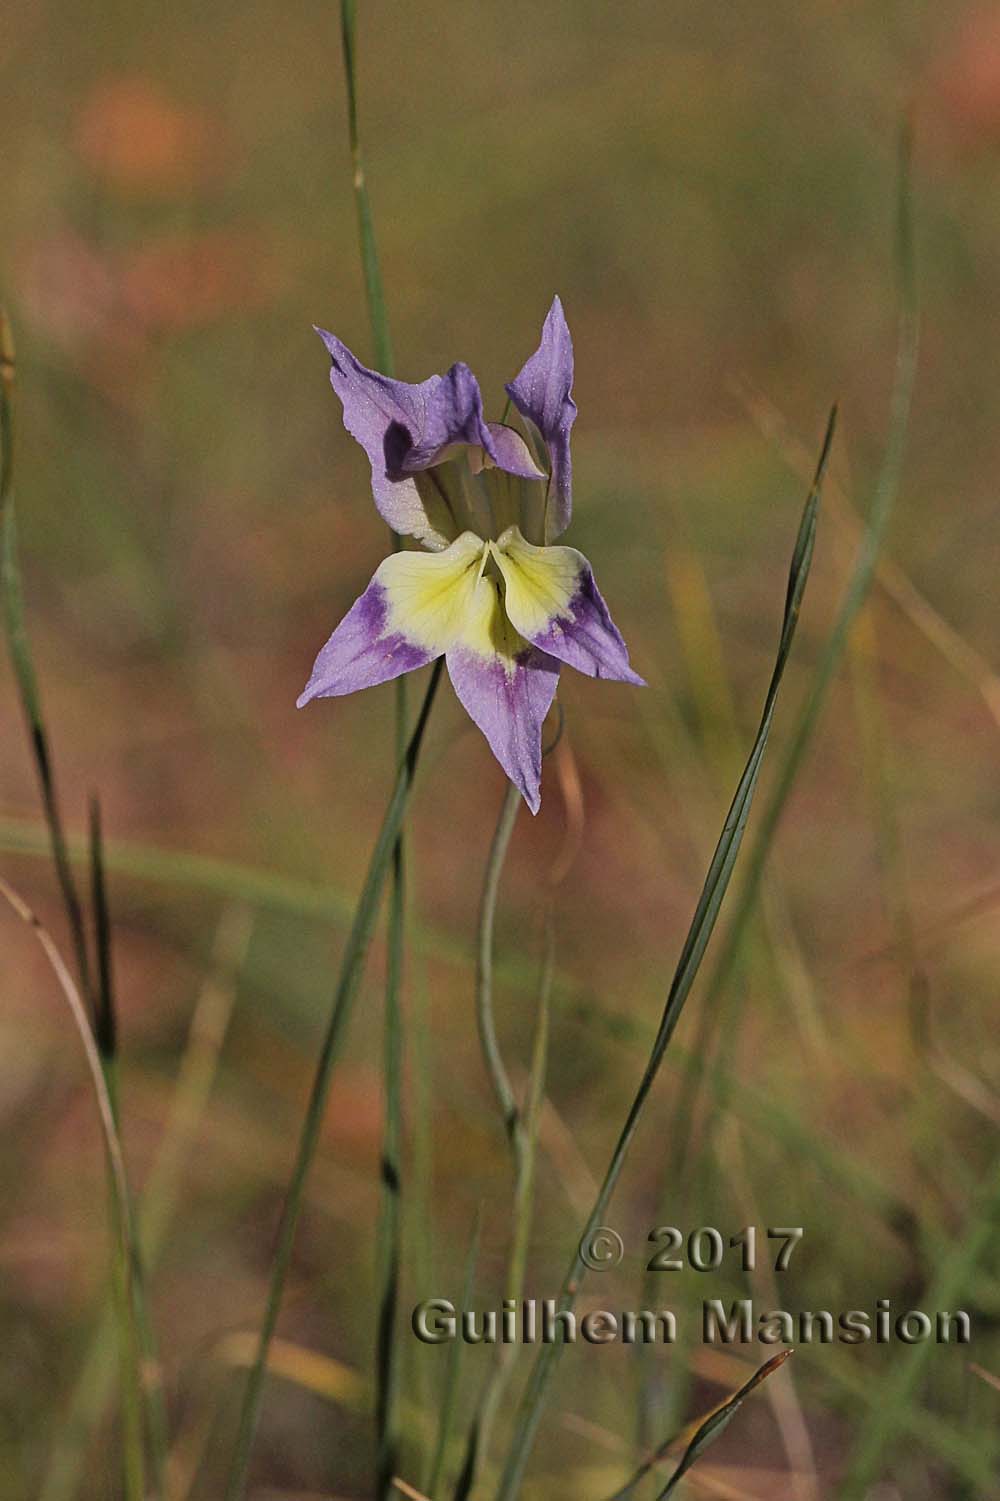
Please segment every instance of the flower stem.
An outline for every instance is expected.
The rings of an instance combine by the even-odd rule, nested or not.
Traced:
[[[520,1156],[519,1113],[515,1096],[497,1041],[493,1009],[493,952],[496,909],[500,882],[510,842],[522,800],[520,793],[513,783],[508,782],[488,855],[481,898],[477,937],[476,974],[476,1017],[483,1057],[517,1169]]]
[[[522,799],[516,787],[508,785],[487,860],[480,911],[477,953],[476,1013],[484,1060],[497,1100],[512,1155],[514,1174],[511,1241],[504,1291],[505,1299],[517,1303],[522,1297],[532,1216],[535,1151],[547,1060],[550,1000],[554,962],[554,924],[550,899],[545,912],[545,950],[529,1082],[523,1112],[519,1107],[497,1043],[492,1002],[495,916],[499,886],[513,830]],[[474,1488],[482,1458],[487,1454],[495,1419],[514,1368],[515,1346],[500,1345],[497,1361],[484,1387],[469,1430],[463,1462],[453,1501],[465,1501]]]

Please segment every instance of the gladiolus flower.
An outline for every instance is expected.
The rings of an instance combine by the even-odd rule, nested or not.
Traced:
[[[363,447],[370,461],[375,505],[393,530],[418,545],[389,555],[320,652],[299,705],[381,683],[445,656],[454,691],[534,813],[540,803],[541,731],[564,663],[589,676],[641,684],[582,552],[554,542],[572,518],[570,432],[575,416],[572,342],[558,297],[545,320],[540,345],[506,389],[524,429],[484,420],[481,392],[471,369],[461,363],[416,385],[397,381],[365,368],[336,336],[317,329],[332,358],[331,383],[343,406],[344,427]]]

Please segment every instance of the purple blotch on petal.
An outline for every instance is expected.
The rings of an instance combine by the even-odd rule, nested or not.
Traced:
[[[306,688],[297,700],[297,707],[302,707],[314,698],[340,696],[390,680],[424,665],[433,659],[434,653],[415,645],[399,632],[384,633],[387,614],[385,592],[378,580],[373,580],[347,613],[319,653]]]
[[[625,682],[645,687],[644,680],[631,668],[627,646],[614,623],[588,563],[582,571],[578,588],[568,605],[567,613],[559,616],[542,632],[531,638],[535,646],[588,676]]]

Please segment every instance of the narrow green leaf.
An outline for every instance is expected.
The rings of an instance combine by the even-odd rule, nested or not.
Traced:
[[[227,1501],[237,1501],[245,1492],[253,1441],[259,1416],[268,1351],[278,1317],[289,1268],[308,1175],[317,1146],[332,1075],[359,988],[395,846],[412,787],[426,725],[440,680],[443,658],[434,664],[424,700],[402,762],[375,846],[346,945],[327,1028],[317,1066],[279,1226],[267,1300],[256,1356],[247,1378],[241,1406],[235,1452],[226,1493]]]
[[[574,1305],[587,1269],[578,1249],[600,1224],[622,1170],[646,1102],[700,966],[727,889],[745,829],[773,720],[779,688],[793,641],[814,547],[819,496],[830,453],[836,420],[836,410],[831,412],[813,484],[804,508],[792,556],[780,637],[772,676],[765,699],[757,735],[725,821],[674,975],[650,1056],[590,1216],[572,1256],[561,1290],[558,1308],[568,1310]],[[562,1347],[555,1343],[542,1348],[536,1360],[517,1414],[510,1450],[498,1492],[498,1501],[511,1501],[518,1495],[549,1387]]]
[[[680,1464],[658,1495],[657,1501],[663,1501],[693,1464],[721,1434],[750,1393],[786,1361],[793,1351],[789,1349],[776,1355],[759,1368],[732,1397],[712,1411],[697,1427],[683,1454]],[[607,1501],[625,1501],[639,1483],[649,1475],[682,1442],[682,1435],[673,1435],[643,1461],[624,1484],[609,1497]]]
[[[0,307],[0,585],[8,647],[29,736],[29,742],[36,768],[48,832],[48,841],[68,921],[81,990],[88,1007],[92,1006],[90,966],[82,908],[72,873],[58,802],[49,738],[43,717],[41,698],[27,634],[18,551],[14,491],[15,432],[14,403],[16,360],[11,325],[6,311]]]
[[[379,1501],[390,1501],[397,1464],[396,1363],[395,1322],[402,1261],[402,1081],[403,1053],[401,993],[406,932],[404,843],[401,831],[394,847],[388,923],[388,962],[385,994],[384,1063],[384,1139],[377,1272],[376,1375],[376,1495]],[[360,253],[377,368],[389,376],[394,371],[384,294],[360,141],[356,68],[356,0],[341,0],[341,35],[348,108],[348,131],[351,150]],[[407,685],[402,675],[394,681],[396,760],[404,753],[407,730]],[[400,549],[401,538],[390,532],[393,551]]]
[[[91,891],[98,965],[96,989],[94,999],[94,1029],[97,1046],[106,1064],[112,1064],[117,1054],[117,1023],[113,982],[110,917],[103,852],[102,824],[99,799],[94,795],[90,804],[90,847]]]
[[[51,935],[16,891],[0,877],[0,895],[31,930],[46,957],[59,985],[81,1040],[100,1119],[107,1159],[111,1217],[116,1239],[112,1268],[117,1308],[119,1312],[123,1390],[123,1433],[122,1458],[126,1501],[146,1501],[145,1464],[141,1417],[142,1410],[141,1339],[138,1324],[133,1276],[138,1262],[138,1249],[124,1159],[114,1103],[107,1076],[94,1037],[86,1003]]]
[[[438,1501],[454,1419],[462,1356],[463,1342],[456,1339],[450,1343],[442,1393],[437,1436],[427,1489],[431,1501]],[[461,1308],[471,1307],[481,1233],[482,1215],[481,1209],[477,1215],[466,1258]]]
[[[778,1369],[794,1352],[790,1348],[774,1356],[755,1372],[732,1398],[708,1416],[695,1433],[688,1446],[678,1467],[658,1496],[657,1501],[666,1501],[682,1478],[692,1466],[721,1435],[752,1391]]]

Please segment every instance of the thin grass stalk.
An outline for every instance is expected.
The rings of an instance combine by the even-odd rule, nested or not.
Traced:
[[[526,1097],[513,1128],[515,1179],[512,1213],[512,1233],[503,1298],[517,1306],[522,1298],[533,1214],[534,1181],[540,1116],[545,1093],[555,949],[555,928],[552,898],[547,901],[544,917],[544,955],[539,987],[538,1007]],[[482,1465],[487,1456],[496,1418],[511,1379],[518,1354],[516,1346],[501,1343],[494,1366],[486,1383],[471,1425],[453,1501],[467,1501],[473,1490]]]
[[[175,850],[126,839],[106,839],[104,853],[106,869],[123,877],[171,889],[218,898],[349,930],[356,903],[346,890],[328,881],[314,883],[274,870],[179,849]],[[422,956],[466,972],[468,964],[468,943],[427,921],[410,934],[411,947]],[[50,858],[48,838],[41,826],[26,819],[0,818],[0,853],[31,859]],[[496,973],[526,999],[534,997],[537,987],[537,964],[517,951],[509,951],[497,956]],[[76,836],[67,839],[71,863],[85,865],[89,857],[87,841]],[[570,994],[576,986],[568,974],[556,974],[556,993]]]
[[[403,1047],[401,994],[406,936],[405,856],[402,831],[395,842],[389,903],[383,1063],[384,1121],[377,1273],[376,1380],[376,1497],[388,1501],[397,1464],[398,1441],[395,1390],[397,1384],[395,1327],[402,1265],[401,1160]],[[376,367],[390,377],[394,371],[394,359],[360,138],[356,66],[356,0],[341,0],[341,40],[347,99],[347,118],[360,253]],[[394,683],[396,763],[405,751],[407,728],[407,686],[401,675]],[[402,540],[390,530],[392,550],[398,551]]]
[[[393,869],[390,899],[383,1049],[384,1120],[381,1165],[381,1193],[377,1246],[376,1421],[376,1497],[383,1501],[391,1496],[393,1478],[397,1470],[399,1440],[396,1407],[397,1363],[396,1332],[402,1258],[402,1138],[403,1034],[400,1002],[405,935],[405,890],[401,840],[397,839],[393,852]]]
[[[665,1487],[658,1492],[657,1501],[661,1501],[670,1494],[682,1477],[710,1443],[720,1436],[747,1396],[785,1362],[794,1351],[788,1349],[771,1358],[744,1383],[734,1395],[715,1408],[702,1420],[686,1427],[680,1435],[675,1435],[662,1443],[642,1461],[626,1482],[609,1497],[606,1501],[625,1501],[642,1481],[646,1478],[681,1444],[688,1433],[692,1435],[683,1452],[681,1460]]]
[[[26,627],[18,550],[14,493],[15,453],[15,431],[14,408],[16,360],[12,329],[6,311],[0,307],[0,532],[0,585],[9,650],[39,784],[48,833],[48,841],[67,918],[81,990],[89,1007],[92,1002],[91,970],[82,906],[73,876],[59,806],[49,741]]]
[[[347,98],[348,132],[352,163],[359,244],[369,318],[371,326],[377,367],[386,375],[393,375],[393,357],[375,234],[360,139],[357,91],[356,52],[356,0],[341,0],[341,35]]]
[[[364,883],[344,953],[330,1015],[317,1066],[279,1225],[266,1305],[255,1358],[244,1388],[235,1451],[226,1492],[227,1501],[237,1501],[245,1494],[250,1458],[261,1404],[268,1349],[272,1339],[290,1265],[309,1170],[316,1151],[332,1075],[358,991],[394,849],[412,787],[426,726],[441,677],[441,658],[434,664],[426,693],[399,770]]]
[[[242,962],[249,940],[251,918],[244,908],[229,907],[220,920],[209,973],[196,1002],[163,1136],[135,1213],[142,1256],[145,1268],[155,1266],[176,1206],[179,1180],[210,1094],[234,1001],[233,973]],[[53,1443],[37,1501],[69,1501],[78,1494],[88,1438],[101,1420],[110,1399],[114,1374],[115,1312],[107,1305],[90,1343],[66,1407],[65,1422]]]
[[[891,1374],[879,1382],[864,1420],[858,1425],[848,1458],[846,1471],[838,1492],[838,1501],[864,1501],[876,1480],[881,1479],[885,1456],[898,1436],[938,1344],[929,1339],[915,1345],[898,1358]],[[953,1310],[960,1306],[974,1273],[996,1236],[1000,1225],[1000,1160],[997,1156],[985,1176],[974,1199],[965,1232],[942,1257],[935,1274],[920,1299],[922,1306],[934,1310]]]
[[[646,1066],[587,1223],[572,1256],[561,1289],[557,1307],[568,1311],[573,1307],[587,1269],[579,1248],[599,1226],[620,1176],[649,1095],[703,959],[727,889],[746,826],[774,716],[779,689],[793,641],[814,547],[819,497],[831,447],[835,423],[835,410],[829,421],[813,485],[806,502],[793,551],[780,638],[773,672],[765,699],[757,735],[725,821],[665,1003],[663,1014]],[[543,1347],[536,1359],[517,1414],[511,1445],[497,1495],[499,1501],[512,1501],[518,1494],[561,1348],[553,1344]]]
[[[95,799],[91,804],[89,829],[91,889],[98,960],[97,986],[91,1000],[93,1032],[117,1132],[121,1135],[117,1064],[117,1034],[110,951],[110,924],[102,860],[100,812]],[[133,1372],[133,1355],[127,1335],[119,1334],[118,1353],[122,1427],[122,1456],[127,1486],[144,1487],[145,1465],[141,1392]],[[120,1331],[128,1331],[133,1313],[141,1349],[145,1343],[137,1261],[132,1265],[130,1279],[125,1250],[116,1237],[112,1256],[111,1293],[113,1325]],[[156,1475],[162,1493],[162,1466]]]
[[[450,1343],[442,1391],[437,1435],[427,1483],[425,1489],[432,1501],[438,1501],[454,1422],[459,1379],[462,1361],[463,1341],[455,1340]],[[465,1262],[461,1308],[465,1309],[471,1306],[481,1236],[482,1214],[481,1208],[477,1215]]]
[[[900,300],[900,326],[886,447],[876,482],[870,515],[836,620],[811,681],[810,687],[782,759],[747,860],[747,873],[709,984],[709,1002],[701,1012],[694,1053],[703,1063],[714,1053],[714,1036],[722,1037],[724,1073],[732,1055],[739,1029],[729,1007],[725,1017],[720,1006],[712,1004],[726,989],[737,965],[777,830],[817,727],[832,683],[842,661],[853,628],[868,595],[900,483],[917,366],[919,325],[913,240],[909,134],[901,137],[896,230],[896,266]],[[690,1136],[700,1084],[697,1070],[680,1096],[671,1134],[679,1152]]]
[[[121,1135],[117,1064],[117,1031],[110,956],[110,926],[102,862],[100,814],[95,799],[90,810],[90,857],[91,887],[98,958],[97,987],[91,999],[94,1038],[103,1071],[116,1131]],[[145,1470],[142,1403],[135,1359],[130,1340],[123,1332],[118,1339],[119,1378],[122,1422],[122,1456],[127,1486],[144,1490]],[[130,1276],[126,1248],[116,1239],[112,1258],[111,1291],[113,1322],[119,1331],[128,1331],[132,1317],[142,1351],[149,1322],[143,1320],[137,1258],[133,1263]],[[162,1494],[163,1467],[156,1474]]]
[[[426,970],[420,965],[413,990],[412,1065],[411,1163],[406,1200],[404,1204],[408,1259],[414,1285],[419,1288],[431,1287],[434,1279],[433,1191],[434,1187],[434,1094],[433,1061],[430,1033],[430,1011]],[[414,1406],[419,1413],[434,1411],[436,1404],[430,1368],[421,1341],[407,1341]],[[430,1444],[422,1445],[418,1484],[428,1494],[434,1456]]]
[[[101,817],[98,799],[93,797],[90,804],[91,900],[94,919],[97,970],[92,1005],[95,1040],[102,1061],[117,1128],[122,1134],[118,1087],[117,1021],[112,964],[111,921],[104,867]],[[152,1471],[159,1494],[164,1494],[169,1437],[160,1359],[146,1294],[146,1274],[139,1236],[135,1239],[131,1272],[131,1290],[141,1351],[146,1423]],[[130,1427],[139,1419],[141,1440],[143,1405],[138,1391],[132,1391],[123,1383],[128,1371],[123,1370],[122,1392]],[[128,1283],[116,1268],[113,1293],[118,1301],[128,1296]]]
[[[132,1271],[135,1264],[136,1242],[125,1165],[112,1097],[94,1037],[86,1003],[56,943],[28,905],[4,879],[0,877],[0,895],[33,932],[52,969],[80,1036],[98,1109],[107,1160],[112,1222],[116,1232],[116,1254],[114,1259],[121,1281],[122,1340],[124,1372],[123,1394],[137,1398],[142,1389],[141,1348],[134,1303]],[[128,1501],[146,1501],[145,1459],[142,1441],[141,1408],[132,1408],[126,1400],[123,1462],[125,1491]]]
[[[524,1170],[524,1142],[518,1103],[498,1044],[493,1006],[493,978],[495,922],[500,883],[511,839],[521,804],[521,795],[513,783],[507,781],[498,819],[487,856],[477,929],[475,999],[475,1012],[483,1060],[498,1107],[513,1162],[516,1203]],[[455,1491],[455,1501],[465,1501],[475,1482],[480,1457],[488,1440],[488,1433],[499,1398],[498,1381],[499,1361],[486,1384],[470,1425],[465,1452]]]
[[[117,1020],[113,975],[111,919],[104,865],[100,805],[95,795],[90,804],[91,895],[97,957],[96,987],[92,1000],[95,1041],[102,1061],[118,1132],[122,1134],[118,1097]],[[143,1380],[142,1391],[133,1393],[123,1387],[123,1397],[130,1407],[135,1404],[147,1427],[152,1471],[158,1493],[164,1495],[169,1436],[160,1357],[148,1301],[146,1270],[140,1235],[136,1235],[133,1247],[130,1284],[141,1351]],[[116,1276],[117,1293],[125,1297],[129,1287],[128,1280]]]
[[[657,1496],[656,1501],[667,1501],[682,1479],[710,1445],[715,1442],[732,1420],[746,1399],[755,1388],[773,1374],[794,1352],[790,1348],[774,1356],[756,1371],[734,1396],[706,1417],[696,1430],[683,1454],[679,1465]]]
[[[17,542],[14,484],[15,437],[14,404],[16,361],[12,330],[5,310],[0,309],[0,584],[9,649],[40,788],[48,835],[48,844],[67,918],[79,981],[81,999],[102,1070],[108,1104],[118,1131],[114,1012],[110,980],[110,934],[101,859],[98,819],[92,828],[90,847],[91,870],[96,899],[96,938],[101,969],[100,992],[94,989],[82,906],[72,872],[58,802],[48,734],[43,718],[40,693],[27,633]],[[113,1295],[118,1311],[122,1372],[123,1463],[127,1493],[141,1495],[145,1482],[143,1427],[144,1406],[157,1459],[154,1463],[157,1485],[161,1489],[166,1443],[165,1428],[155,1395],[140,1383],[141,1368],[131,1346],[137,1328],[143,1356],[155,1356],[137,1247],[133,1237],[117,1238],[112,1264]],[[112,1180],[110,1188],[112,1208],[120,1188]],[[126,1201],[125,1214],[131,1224],[131,1211]],[[109,1154],[109,1173],[114,1166]]]

